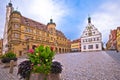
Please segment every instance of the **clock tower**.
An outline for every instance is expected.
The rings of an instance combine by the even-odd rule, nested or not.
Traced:
[[[100,32],[98,30],[91,22],[91,17],[88,17],[88,24],[83,32],[81,39],[81,51],[95,51],[102,50],[102,36]]]

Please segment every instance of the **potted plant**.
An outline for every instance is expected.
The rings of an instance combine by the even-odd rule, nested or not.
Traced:
[[[10,61],[13,60],[15,61],[14,64],[15,67],[17,65],[17,61],[16,54],[13,53],[13,52],[10,52],[6,53],[6,54],[2,56],[1,62],[5,64],[4,67],[9,67],[10,65]]]
[[[50,47],[47,46],[45,47],[42,45],[40,46],[34,50],[35,51],[31,53],[27,56],[29,56],[29,60],[31,61],[32,65],[32,69],[31,73],[30,80],[38,80],[36,79],[41,80],[48,79],[49,78],[48,74],[50,73],[52,62],[52,60],[54,56],[54,51],[51,50]],[[35,76],[37,77],[34,77]],[[39,77],[40,76],[42,77]]]
[[[21,76],[20,79],[25,78],[23,79],[29,80],[31,69],[32,71],[31,62],[32,61],[26,60],[22,62],[18,65],[18,73],[16,74],[19,74]]]
[[[52,62],[53,58],[55,54],[53,50],[54,49],[47,46],[45,47],[42,45],[40,46],[34,50],[30,49],[29,51],[28,58],[30,62],[31,65],[28,65],[27,62],[21,62],[23,63],[19,64],[18,71],[18,75],[19,73],[22,77],[20,78],[25,78],[29,80],[52,80],[51,77],[51,75],[49,74],[55,73],[59,73],[62,71],[58,71],[57,72],[57,68],[58,67],[54,67],[57,66],[58,64],[57,62],[57,65],[56,64],[55,62]],[[21,74],[25,74],[26,75],[21,75]],[[61,70],[61,69],[62,68],[58,69]],[[60,64],[59,66],[61,66]],[[54,69],[52,68],[56,68]]]
[[[51,67],[51,75],[50,73],[51,80],[60,80],[60,74],[62,71],[62,65],[59,63],[61,62],[53,61]]]

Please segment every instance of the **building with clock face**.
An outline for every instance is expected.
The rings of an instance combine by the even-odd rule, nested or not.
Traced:
[[[88,17],[88,24],[83,32],[83,33],[81,37],[81,51],[97,51],[102,50],[102,36],[100,32],[98,30],[91,22],[91,17]]]

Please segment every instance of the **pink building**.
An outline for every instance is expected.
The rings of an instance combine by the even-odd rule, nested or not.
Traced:
[[[109,45],[110,45],[108,49],[112,50],[116,50],[116,42],[117,34],[117,30],[115,29],[110,31],[109,39],[108,42],[109,40]]]

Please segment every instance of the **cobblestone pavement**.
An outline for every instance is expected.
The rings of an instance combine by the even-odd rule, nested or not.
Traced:
[[[63,70],[61,74],[61,80],[120,80],[120,64],[115,61],[109,54],[103,51],[99,52],[86,52],[76,53],[64,54],[60,54],[56,55],[54,60],[60,61],[63,66]],[[3,67],[0,63],[0,80],[19,80],[19,76],[17,76],[17,67],[14,68],[14,73],[12,74],[8,73],[9,71],[8,67],[7,69],[1,68]],[[23,61],[23,59],[19,59],[18,63],[21,63],[19,62]]]
[[[120,52],[112,51],[106,51],[106,53],[110,56],[116,61],[120,64]]]
[[[61,54],[56,56],[55,58],[58,62],[59,60],[63,66],[63,71],[61,75],[62,80],[120,80],[120,64],[119,64],[107,54],[105,54],[107,53],[102,51],[100,52],[87,52],[89,53],[83,52],[79,54],[80,53],[72,53],[68,55],[69,54]]]

